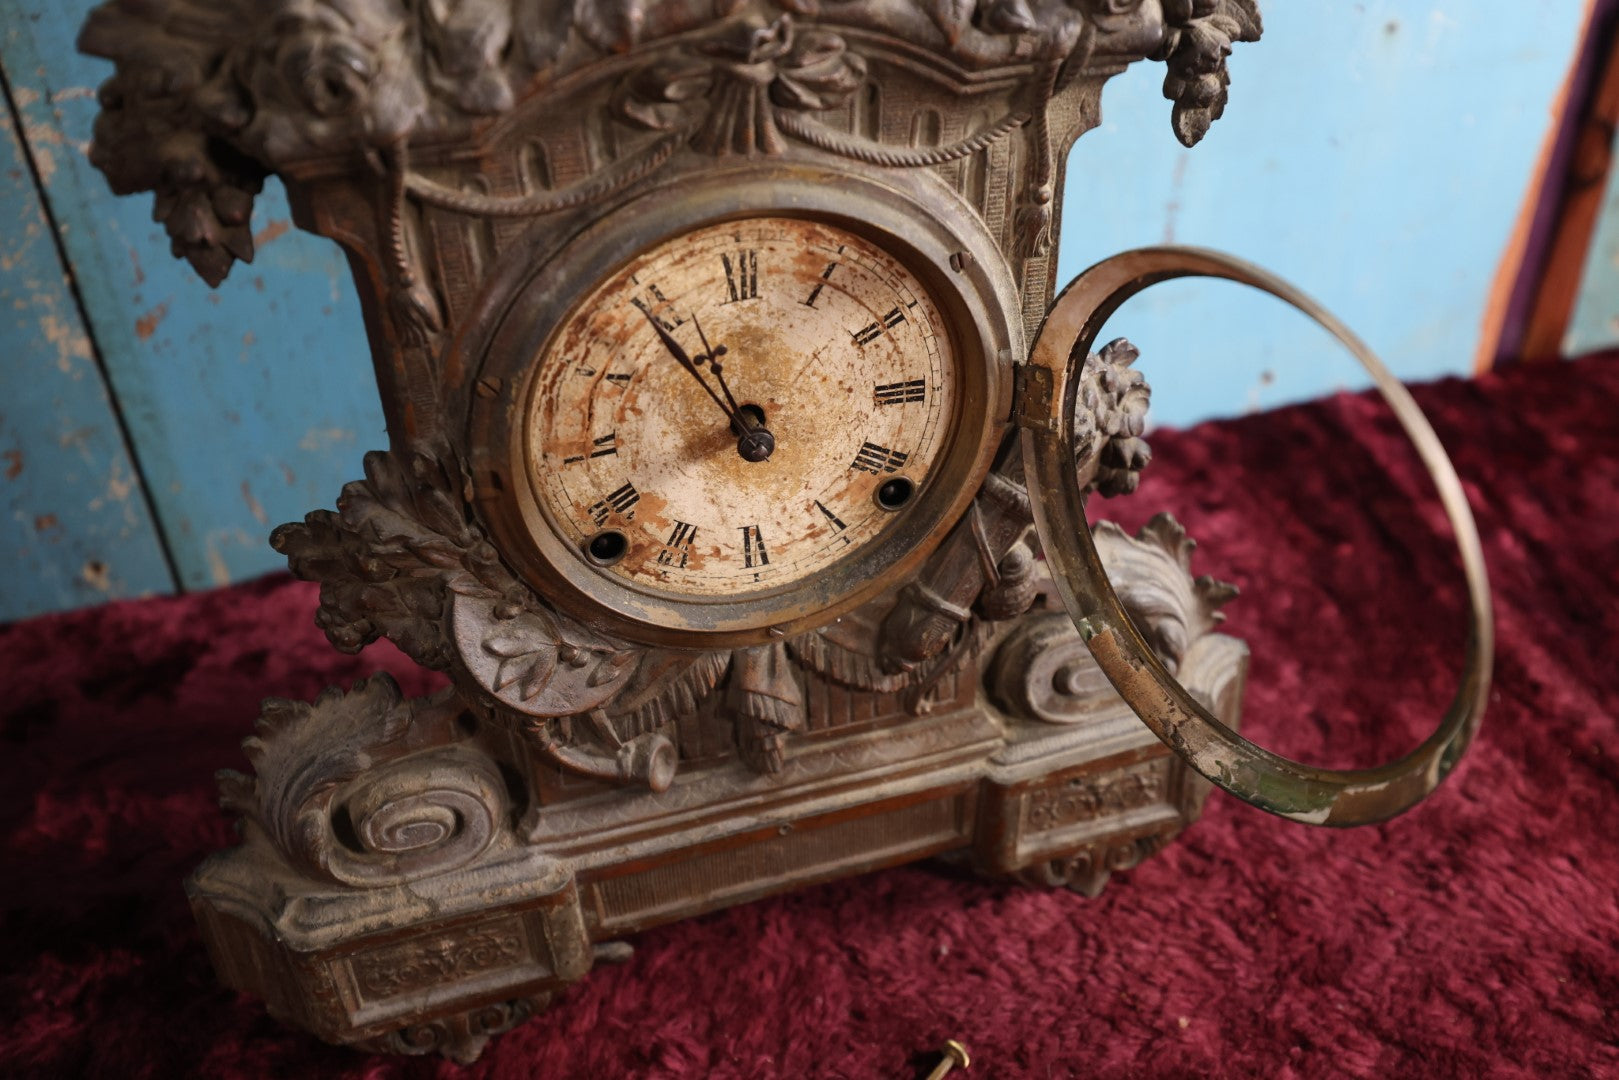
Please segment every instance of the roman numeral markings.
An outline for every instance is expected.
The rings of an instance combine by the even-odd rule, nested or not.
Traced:
[[[744,249],[736,253],[735,259],[725,253],[721,255],[726,278],[727,298],[723,303],[734,303],[758,298],[758,258],[756,249]]]
[[[907,461],[909,455],[869,442],[865,442],[849,468],[875,474],[897,472]]]
[[[826,520],[831,524],[835,531],[840,533],[847,528],[844,522],[831,510],[818,500],[814,500],[814,504]],[[845,544],[849,543],[847,539],[843,537]]]
[[[683,568],[687,566],[690,547],[698,531],[694,525],[677,520],[674,528],[657,558],[659,564]]]
[[[769,564],[769,556],[758,525],[748,525],[741,527],[744,561],[744,567],[750,569]]]
[[[631,483],[626,483],[589,508],[589,513],[598,528],[604,525],[610,516],[615,513],[626,518],[630,517],[632,509],[640,500],[640,495]]]
[[[620,373],[608,372],[603,376],[607,382],[621,389],[627,386],[633,378],[633,373]],[[575,366],[575,374],[587,378],[594,377],[597,373],[597,369],[583,364]]]
[[[817,300],[825,286],[839,266],[839,262],[830,262],[821,275],[821,280],[815,284],[808,298],[799,303],[815,308]],[[841,254],[844,249],[841,245],[837,251]]]
[[[686,321],[677,314],[662,315],[654,314],[653,309],[661,305],[667,305],[669,301],[654,282],[643,286],[642,294],[632,298],[631,303],[648,317],[652,318],[667,331],[671,332]],[[639,280],[632,278],[636,285],[640,285]]]
[[[926,393],[926,379],[915,379],[902,382],[875,385],[874,390],[874,405],[882,406],[924,401]]]
[[[887,331],[905,322],[906,317],[904,313],[899,307],[895,307],[881,319],[868,325],[852,335],[857,345],[864,346],[870,344]]]
[[[593,449],[588,455],[582,455],[572,456],[564,459],[564,464],[571,464],[584,461],[588,458],[596,458],[618,454],[616,439],[616,430],[592,441]]]

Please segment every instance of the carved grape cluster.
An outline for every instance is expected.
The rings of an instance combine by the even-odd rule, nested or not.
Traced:
[[[1124,338],[1117,338],[1087,358],[1082,374],[1075,420],[1075,449],[1082,455],[1096,454],[1098,460],[1094,482],[1095,489],[1107,497],[1135,492],[1141,472],[1151,461],[1151,449],[1143,438],[1151,390],[1143,375],[1131,367],[1139,357],[1139,350]]]
[[[1223,112],[1228,99],[1230,79],[1226,62],[1235,41],[1258,41],[1262,25],[1255,0],[1163,0],[1164,17],[1168,27],[1161,49],[1151,58],[1164,61],[1168,67],[1163,89],[1165,97],[1174,102],[1171,125],[1180,141],[1188,147],[1197,144]]]

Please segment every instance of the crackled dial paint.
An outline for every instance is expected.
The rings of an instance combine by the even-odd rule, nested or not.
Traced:
[[[762,216],[699,229],[649,249],[593,291],[551,339],[534,375],[526,432],[531,483],[552,526],[588,561],[640,588],[683,598],[718,598],[786,586],[825,571],[858,548],[881,541],[892,525],[921,499],[947,443],[959,397],[957,363],[938,308],[917,276],[871,241],[821,222]],[[761,412],[776,445],[767,461],[746,461],[724,412],[662,342],[648,314],[693,358],[724,345],[723,376],[738,405]],[[592,540],[607,533],[609,559],[591,558]],[[911,494],[897,510],[882,505],[907,492]],[[718,389],[710,365],[698,369]]]

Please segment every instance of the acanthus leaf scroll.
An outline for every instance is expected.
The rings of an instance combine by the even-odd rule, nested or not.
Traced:
[[[447,447],[367,454],[365,480],[346,484],[336,511],[314,510],[302,522],[280,526],[271,536],[272,547],[286,556],[294,575],[321,583],[321,605],[315,620],[338,650],[352,653],[383,636],[423,666],[458,673],[476,685],[487,704],[541,723],[593,709],[614,695],[655,653],[603,636],[554,610],[508,571],[478,525],[466,513],[466,476]],[[558,740],[547,727],[545,746],[565,747],[567,740]]]
[[[406,702],[393,678],[381,673],[356,684],[349,692],[329,688],[313,704],[271,698],[265,702],[255,732],[242,746],[254,768],[253,777],[227,770],[219,774],[222,805],[242,817],[247,844],[268,844],[284,861],[316,879],[352,886],[382,887],[453,871],[476,858],[507,833],[507,794],[495,762],[458,738],[453,691]],[[417,728],[431,728],[436,734],[411,738]]]

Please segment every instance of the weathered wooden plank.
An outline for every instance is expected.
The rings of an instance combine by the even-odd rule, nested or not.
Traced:
[[[1575,2],[1507,6],[1488,0],[1368,0],[1362,4],[1262,2],[1265,39],[1234,54],[1230,106],[1199,147],[1185,152],[1170,136],[1160,73],[1144,66],[1110,83],[1103,97],[1103,125],[1079,141],[1069,163],[1060,281],[1118,249],[1168,241],[1227,249],[1290,277],[1346,318],[1404,379],[1471,373],[1488,296],[1577,45],[1585,5]],[[1131,303],[1112,320],[1107,332],[1129,335],[1142,349],[1141,367],[1153,384],[1156,421],[1180,425],[1367,385],[1350,359],[1306,322],[1237,287],[1212,283],[1164,286]]]
[[[345,262],[333,245],[293,230],[278,186],[267,190],[254,217],[260,255],[254,266],[239,267],[221,290],[211,292],[185,265],[173,260],[146,198],[115,199],[85,156],[96,110],[95,87],[110,74],[110,65],[76,54],[73,40],[93,0],[0,0],[0,52],[84,301],[90,326],[151,490],[159,523],[185,587],[204,587],[254,575],[283,565],[264,540],[273,525],[332,502],[342,483],[360,475],[360,454],[386,443],[359,312]]]
[[[0,101],[0,356],[0,486],[5,506],[0,537],[0,622],[119,597],[171,591],[173,582],[57,248],[8,106]]]
[[[1568,329],[1563,341],[1563,354],[1570,357],[1619,348],[1619,168],[1609,169],[1600,213],[1587,252],[1582,276]],[[1615,137],[1614,156],[1619,159],[1619,137]]]

